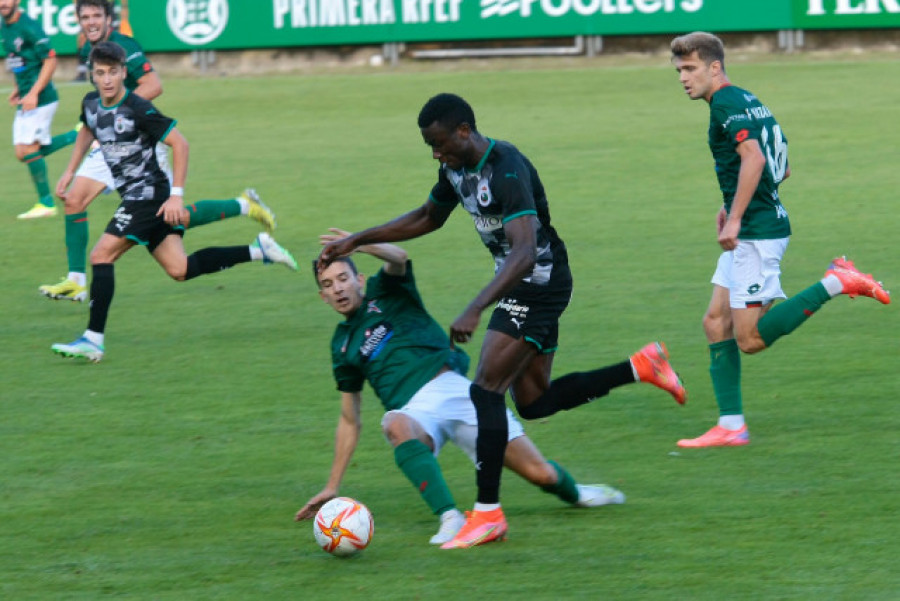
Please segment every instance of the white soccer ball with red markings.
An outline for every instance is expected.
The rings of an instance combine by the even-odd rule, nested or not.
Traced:
[[[348,557],[358,553],[368,546],[374,533],[374,523],[371,513],[366,506],[349,497],[338,497],[329,501],[322,506],[316,515],[313,527],[316,541],[325,551],[339,557]]]

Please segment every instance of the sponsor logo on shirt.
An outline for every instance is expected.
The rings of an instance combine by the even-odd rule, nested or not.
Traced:
[[[388,322],[382,322],[370,328],[367,328],[364,334],[364,340],[359,349],[363,364],[374,359],[382,352],[386,345],[393,335],[393,326]]]

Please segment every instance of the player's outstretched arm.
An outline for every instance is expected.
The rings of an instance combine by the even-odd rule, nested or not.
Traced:
[[[408,254],[402,247],[387,243],[382,243],[378,244],[373,244],[363,245],[356,248],[356,252],[368,254],[385,262],[384,271],[390,275],[401,276],[406,273],[406,265],[408,258]],[[324,234],[320,235],[320,243],[324,246],[331,242],[345,238],[351,235],[352,233],[338,228],[329,228],[329,234]]]
[[[420,207],[384,224],[355,233],[345,238],[327,244],[320,254],[319,261],[319,269],[323,269],[336,258],[349,255],[361,246],[373,244],[402,241],[419,237],[440,228],[446,221],[450,210],[443,209],[429,200]]]
[[[324,503],[337,496],[341,481],[352,457],[358,442],[362,425],[360,412],[361,394],[341,392],[342,405],[341,414],[336,431],[335,442],[335,451],[330,475],[327,483],[323,490],[309,500],[297,513],[295,517],[296,521],[313,518]]]

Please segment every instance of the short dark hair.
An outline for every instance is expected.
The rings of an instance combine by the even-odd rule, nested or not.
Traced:
[[[711,33],[700,31],[697,31],[674,38],[671,43],[670,47],[673,57],[684,58],[697,51],[698,58],[708,65],[716,61],[721,62],[723,72],[725,68],[725,54],[724,45],[720,38]]]
[[[341,262],[346,264],[350,267],[351,271],[354,276],[358,276],[358,270],[353,260],[349,257],[338,257],[331,262],[333,263],[337,263]],[[318,258],[312,260],[312,271],[317,285],[321,290],[321,283],[319,279]]]
[[[107,41],[97,42],[92,49],[89,56],[89,65],[99,64],[109,66],[114,65],[126,65],[126,54],[124,49],[119,45],[113,42]]]
[[[418,126],[422,129],[429,127],[433,123],[437,123],[449,130],[453,130],[464,123],[468,124],[472,131],[477,131],[475,116],[472,108],[464,99],[457,95],[449,93],[441,93],[429,99],[420,111],[418,118]]]
[[[109,0],[77,0],[76,5],[76,16],[80,16],[81,7],[97,7],[103,9],[105,16],[109,17],[114,14],[112,4]]]

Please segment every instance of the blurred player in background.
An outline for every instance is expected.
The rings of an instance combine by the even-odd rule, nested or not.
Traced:
[[[16,110],[13,126],[13,143],[17,159],[26,164],[38,195],[38,202],[29,210],[18,215],[19,220],[55,216],[57,212],[49,186],[45,157],[74,142],[76,135],[75,130],[53,137],[51,133],[52,120],[58,107],[58,94],[52,82],[52,77],[57,65],[57,59],[49,38],[39,24],[21,10],[19,0],[0,0],[0,35],[8,69],[13,73],[15,81],[8,101]]]
[[[495,304],[486,332],[470,396],[476,410],[478,424],[477,457],[478,500],[458,536],[441,548],[464,548],[503,538],[508,526],[499,501],[500,480],[508,434],[505,394],[509,389],[521,417],[536,419],[574,408],[606,395],[611,389],[642,380],[669,392],[679,404],[685,402],[686,390],[669,363],[666,350],[661,343],[651,343],[619,363],[588,372],[573,373],[551,381],[552,362],[558,345],[558,321],[569,302],[573,288],[566,247],[552,226],[544,188],[533,164],[510,143],[484,137],[477,129],[473,110],[465,100],[453,94],[439,94],[426,102],[417,119],[421,135],[440,164],[437,181],[424,205],[390,222],[330,243],[321,253],[322,267],[362,245],[416,238],[442,227],[458,203],[472,215],[476,228],[495,262],[494,276],[450,326],[451,341],[467,343],[478,326],[483,311]]]
[[[59,300],[83,301],[87,295],[86,273],[89,226],[87,208],[100,194],[114,190],[113,177],[96,143],[80,167],[70,188],[65,195],[65,238],[68,272],[59,283],[40,285],[39,292],[49,298]],[[161,80],[136,40],[114,29],[112,6],[108,0],[76,0],[76,10],[86,42],[81,49],[81,56],[86,62],[93,45],[101,41],[115,42],[125,50],[127,58],[126,88],[150,102],[163,93]],[[264,225],[270,232],[275,226],[275,219],[270,209],[262,203],[256,191],[249,188],[235,198],[224,200],[204,200],[187,205],[188,217],[184,227],[195,227],[234,216],[247,215]],[[164,172],[168,172],[167,147],[161,143],[155,152]]]
[[[453,539],[465,522],[442,475],[436,457],[447,440],[454,442],[475,462],[477,429],[475,410],[469,396],[470,381],[465,377],[470,358],[460,349],[452,347],[444,329],[428,314],[416,286],[411,263],[403,249],[389,244],[361,245],[357,250],[385,261],[380,271],[366,282],[350,258],[338,259],[321,272],[315,272],[321,298],[346,319],[336,328],[331,344],[333,373],[341,396],[341,414],[336,433],[334,458],[328,484],[297,513],[296,520],[312,519],[323,504],[338,495],[339,487],[358,442],[362,425],[360,413],[361,391],[365,381],[371,385],[386,411],[381,423],[383,433],[393,447],[396,464],[415,487],[434,514],[440,515],[440,527],[429,543],[442,545]],[[624,494],[606,485],[580,485],[557,463],[545,460],[507,408],[508,442],[504,457],[505,465],[533,484],[574,506],[587,507],[624,503]],[[320,236],[323,243],[347,237],[348,232],[332,229],[332,234]]]
[[[709,142],[724,203],[717,216],[717,237],[722,250],[713,279],[713,292],[703,323],[710,350],[710,372],[720,415],[717,425],[698,438],[679,440],[678,446],[690,448],[746,445],[750,440],[742,409],[740,352],[755,353],[770,347],[779,338],[792,332],[831,298],[840,294],[870,296],[887,305],[890,295],[869,275],[861,274],[847,258],[834,259],[821,281],[774,307],[773,300],[786,298],[780,283],[780,265],[792,228],[779,196],[779,184],[790,175],[787,137],[768,108],[752,93],[731,84],[725,70],[725,49],[720,39],[711,33],[696,32],[675,38],[671,43],[672,59],[686,93],[692,100],[703,99],[710,105]]]
[[[116,31],[130,37],[134,37],[133,31],[131,27],[128,6],[128,0],[112,1],[113,9],[112,28]],[[73,81],[78,82],[87,81],[87,75],[88,69],[87,60],[87,56],[82,54],[82,49],[87,40],[84,31],[79,31],[76,42],[78,53],[78,57],[77,74]],[[78,0],[73,0],[73,5],[76,5],[76,15]]]
[[[125,50],[114,42],[98,42],[91,53],[91,78],[97,90],[86,95],[82,102],[81,120],[85,126],[79,131],[71,159],[57,186],[57,193],[62,197],[93,140],[98,140],[104,157],[112,173],[122,202],[91,253],[92,272],[89,326],[83,336],[69,344],[54,344],[51,350],[66,357],[83,357],[98,363],[104,355],[104,334],[108,312],[114,293],[114,263],[136,244],[144,245],[172,279],[181,281],[228,268],[236,264],[256,260],[282,263],[295,270],[297,265],[290,253],[281,247],[267,233],[261,233],[253,245],[201,249],[187,257],[182,240],[186,215],[183,200],[188,161],[188,143],[175,127],[175,121],[163,115],[151,103],[124,87],[127,75]],[[154,156],[157,144],[160,140],[173,148],[173,186]]]

